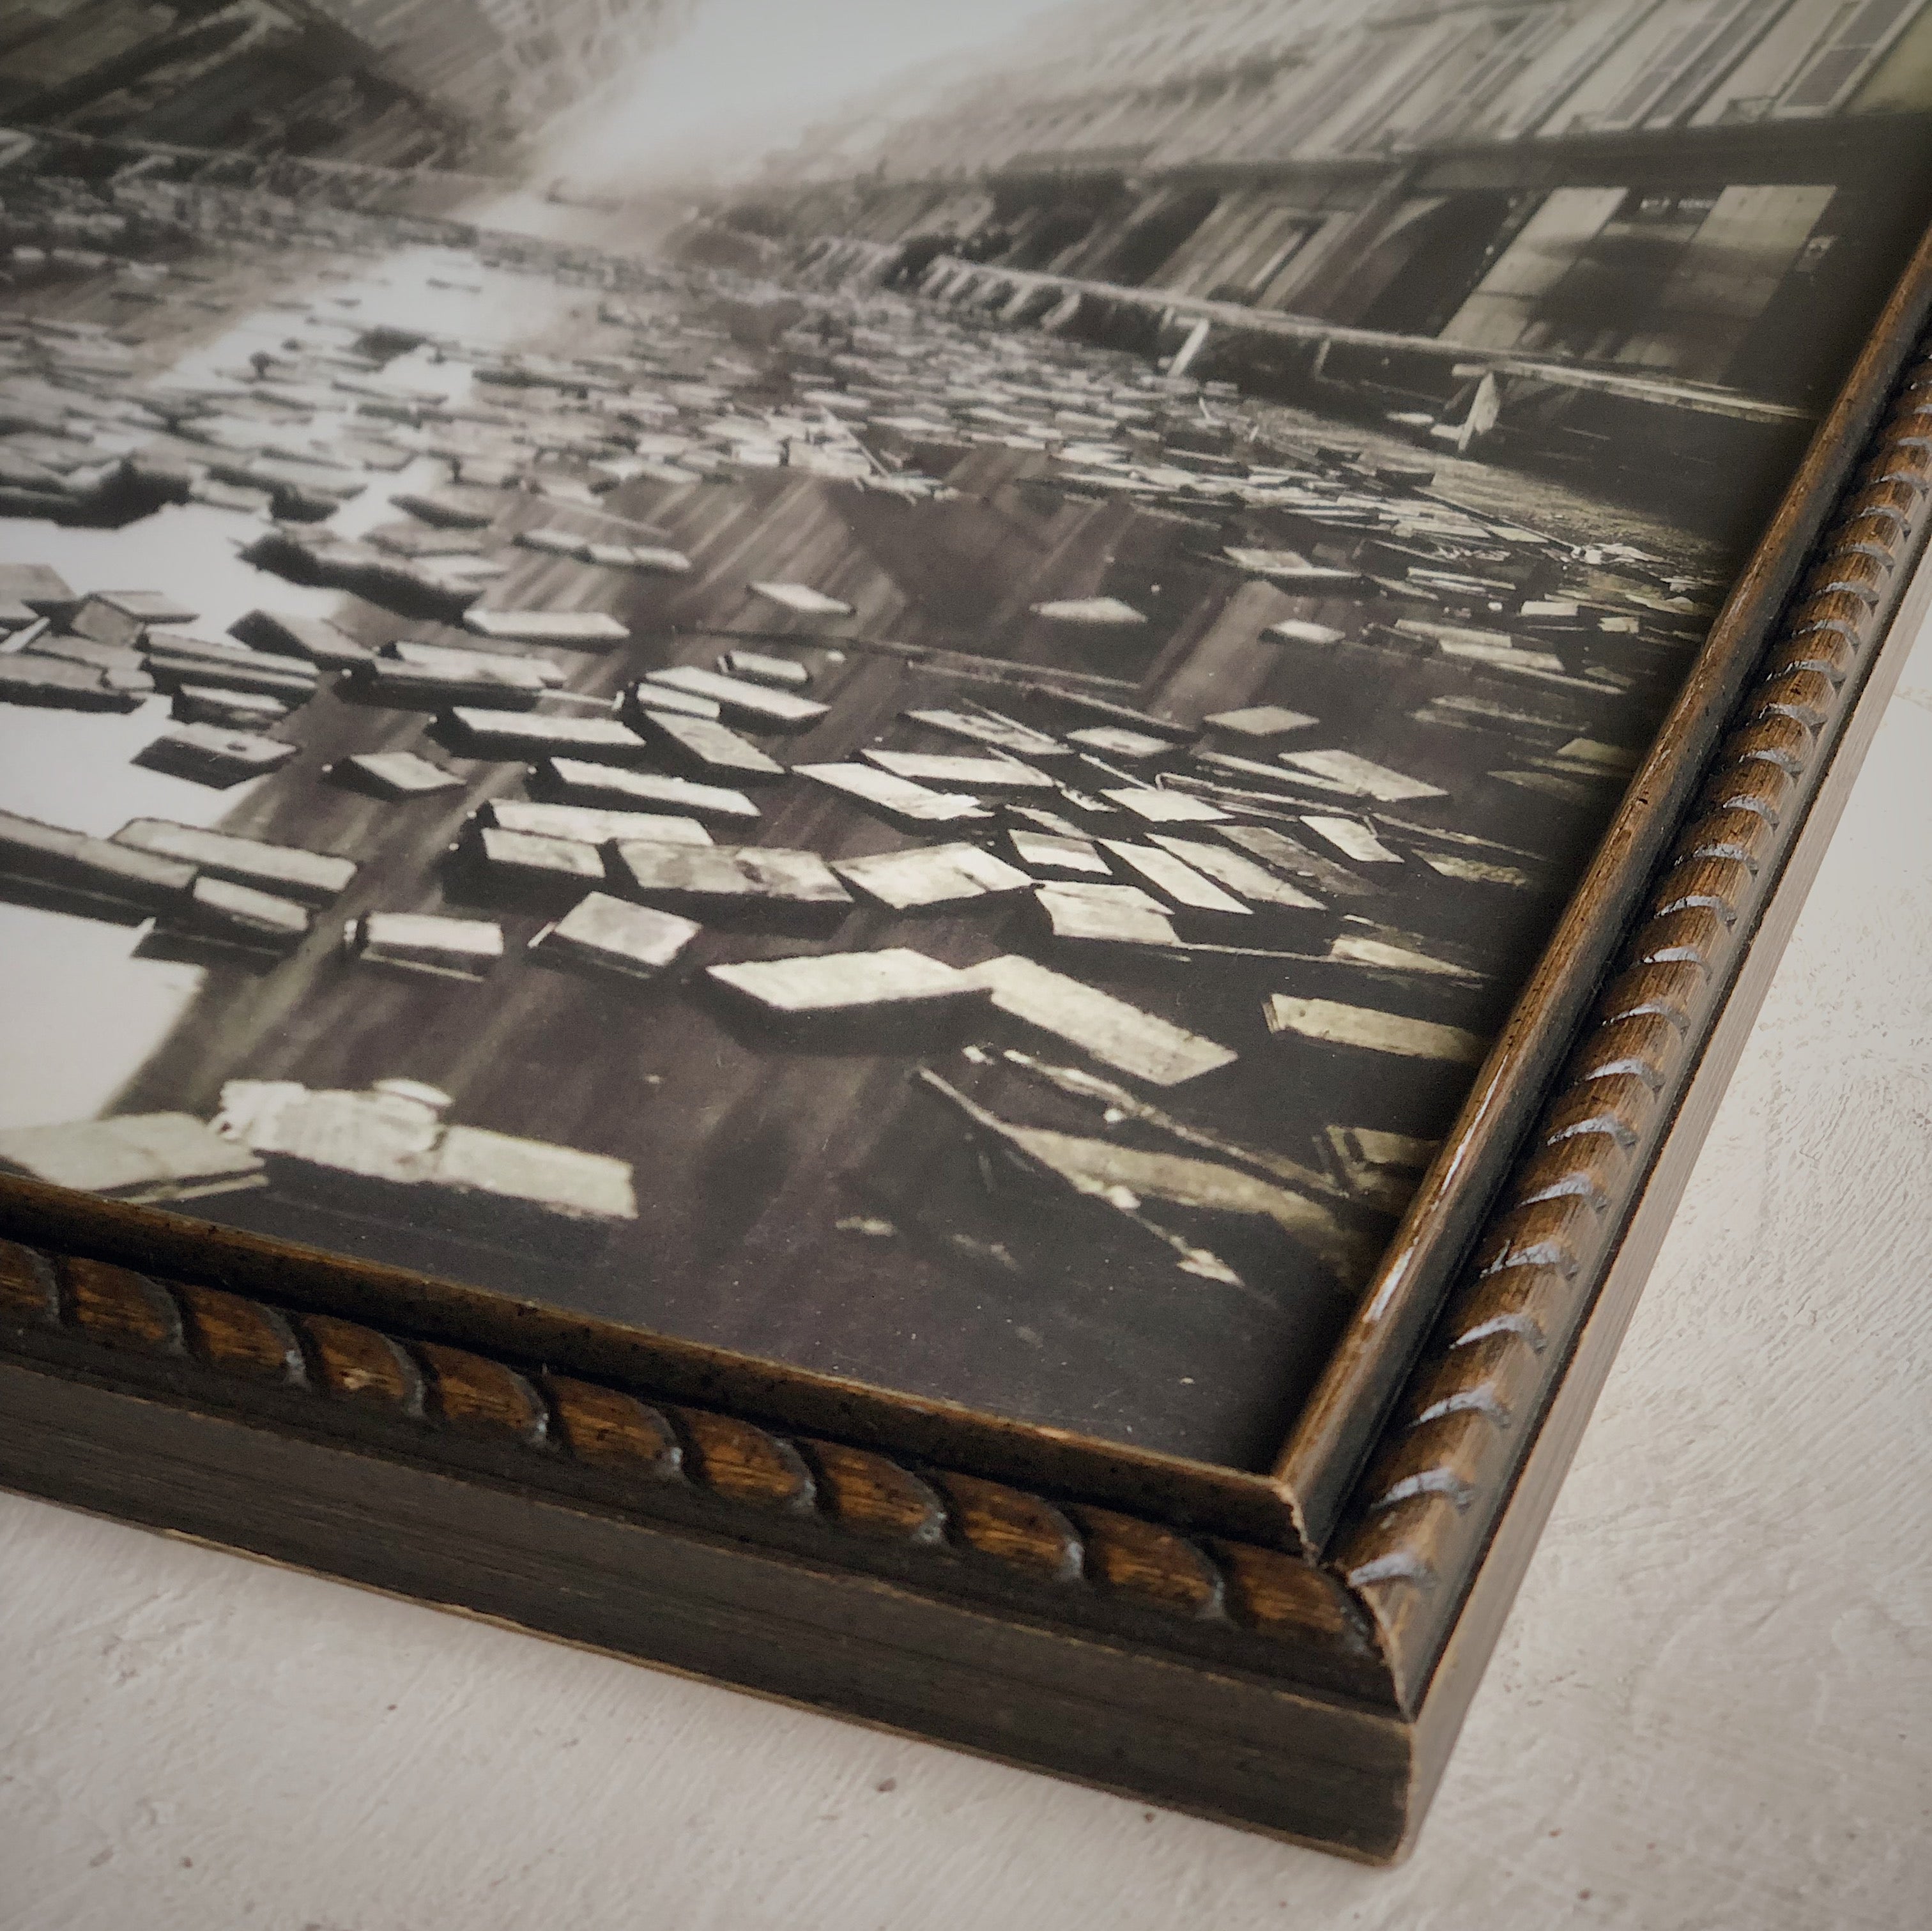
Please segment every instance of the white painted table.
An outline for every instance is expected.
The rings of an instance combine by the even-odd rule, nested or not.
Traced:
[[[1932,635],[1906,672],[1471,1716],[1418,1853],[1399,1871],[1376,1871],[358,1591],[0,1496],[0,1931],[1234,1931],[1273,1925],[1384,1931],[1536,1931],[1600,1923],[1643,1931],[1897,1931],[1932,1919]]]

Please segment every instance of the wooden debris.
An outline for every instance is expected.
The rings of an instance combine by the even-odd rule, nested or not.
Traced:
[[[1271,1032],[1292,1034],[1326,1044],[1358,1048],[1396,1056],[1469,1065],[1479,1065],[1488,1050],[1488,1041],[1461,1029],[1326,1000],[1274,994],[1265,1002],[1264,1017]]]
[[[1286,881],[1252,858],[1220,845],[1154,833],[1150,842],[1252,905],[1280,910],[1322,910],[1321,902]]]
[[[266,728],[290,715],[290,706],[281,700],[270,695],[184,683],[177,688],[170,706],[170,716],[177,721],[238,729]]]
[[[1457,882],[1491,884],[1531,890],[1546,888],[1545,882],[1520,868],[1490,861],[1475,860],[1450,854],[1424,851],[1416,854],[1426,865],[1439,875]]]
[[[808,728],[828,713],[827,705],[790,692],[693,666],[677,666],[648,673],[646,681],[706,698],[718,704],[727,719],[757,728],[793,731]]]
[[[722,717],[722,707],[714,700],[646,680],[629,687],[623,701],[626,713],[644,711],[715,720]]]
[[[1018,955],[1005,955],[970,969],[967,975],[988,989],[995,1008],[1075,1047],[1102,1063],[1157,1087],[1174,1086],[1234,1062],[1236,1053],[1112,996]]]
[[[860,754],[866,761],[892,775],[916,782],[952,788],[974,793],[1001,793],[1054,789],[1055,780],[1030,766],[1008,757],[989,758],[942,753],[922,753],[866,746]]]
[[[1103,797],[1151,825],[1180,823],[1217,824],[1227,821],[1232,814],[1210,801],[1186,791],[1166,788],[1121,788],[1104,790]]]
[[[1381,889],[1364,881],[1347,869],[1312,851],[1292,837],[1267,826],[1229,824],[1220,827],[1218,834],[1243,851],[1273,869],[1305,880],[1328,897],[1358,897],[1371,895]]]
[[[624,839],[662,843],[709,844],[713,842],[709,831],[694,818],[587,806],[499,799],[486,800],[478,809],[478,822],[530,836],[552,837],[598,845]]]
[[[188,904],[164,921],[165,926],[254,949],[283,953],[294,949],[308,935],[310,927],[310,911],[296,900],[229,878],[205,873],[196,878]]]
[[[436,719],[436,734],[456,755],[496,761],[527,760],[560,754],[580,761],[626,764],[642,761],[648,749],[643,739],[626,725],[610,716],[580,716],[518,713],[459,706],[444,713]]]
[[[0,811],[0,877],[143,913],[168,911],[183,905],[193,888],[197,868],[190,862],[39,822],[15,814]]]
[[[1049,878],[1069,878],[1103,882],[1112,878],[1112,869],[1094,842],[1084,836],[1014,829],[1007,836],[1016,860],[1030,872]]]
[[[1132,762],[1143,761],[1172,754],[1174,747],[1170,740],[1119,727],[1098,726],[1067,733],[1067,743]]]
[[[1313,725],[1319,721],[1316,717],[1275,705],[1259,705],[1225,712],[1208,716],[1204,722],[1217,731],[1258,740],[1280,736]]]
[[[1057,739],[997,714],[963,712],[944,709],[920,709],[903,713],[910,721],[944,734],[988,746],[1024,758],[1052,758],[1068,755],[1067,747]]]
[[[350,956],[369,962],[471,981],[481,981],[504,955],[504,938],[500,926],[494,922],[463,919],[439,914],[371,912],[346,923],[344,947]]]
[[[1028,890],[1034,882],[1029,875],[976,845],[962,842],[889,853],[833,863],[833,871],[868,897],[892,909],[902,911],[953,905]]]
[[[621,809],[661,809],[705,819],[755,820],[760,815],[758,806],[742,792],[657,773],[633,770],[558,756],[539,763],[533,776],[536,784],[560,802],[602,806]]]
[[[1364,863],[1403,863],[1402,854],[1388,848],[1366,825],[1350,818],[1304,814],[1301,823],[1347,857]]]
[[[616,889],[644,902],[704,914],[766,906],[814,911],[842,911],[851,905],[850,895],[824,859],[814,851],[768,847],[694,846],[623,841],[613,847],[612,875]]]
[[[1049,601],[1029,606],[1032,614],[1053,621],[1089,626],[1138,625],[1148,620],[1144,614],[1118,599],[1106,596]]]
[[[631,1167],[622,1161],[535,1140],[442,1122],[448,1096],[412,1080],[384,1080],[368,1092],[312,1091],[292,1082],[235,1080],[224,1086],[218,1127],[266,1161],[274,1185],[317,1198],[338,1211],[369,1214],[418,1227],[446,1227],[471,1239],[529,1239],[545,1244],[573,1226],[592,1233],[637,1217]]]
[[[325,774],[335,781],[370,791],[380,796],[398,800],[464,788],[462,779],[410,751],[353,754],[326,767]]]
[[[637,979],[653,978],[669,968],[703,927],[680,916],[592,890],[560,919],[544,928],[530,941],[529,950],[542,956]]]
[[[986,820],[992,815],[970,795],[938,791],[865,764],[806,764],[794,767],[796,773],[836,790],[893,824],[907,829],[921,829],[932,824]]]
[[[602,611],[511,611],[472,608],[465,610],[462,620],[465,628],[478,635],[496,641],[548,644],[571,649],[601,651],[628,640],[630,632],[616,619]]]
[[[726,652],[716,662],[719,672],[737,679],[787,689],[801,689],[810,683],[812,676],[808,666],[795,660],[742,649]]]
[[[714,966],[706,971],[708,979],[776,1016],[793,1017],[837,1015],[886,1008],[948,1005],[985,999],[985,988],[970,975],[908,948],[891,947],[865,952],[843,953]]]
[[[653,748],[672,762],[702,776],[724,779],[766,781],[785,776],[787,768],[722,722],[640,709],[635,714],[640,732]]]
[[[299,755],[299,746],[251,733],[196,723],[176,726],[152,740],[130,761],[138,766],[215,788],[224,788],[277,770]]]
[[[606,864],[596,843],[481,824],[457,848],[478,882],[502,890],[531,890],[548,896],[560,892],[578,893],[604,883]]]
[[[1280,753],[1282,762],[1384,803],[1446,797],[1449,794],[1440,788],[1394,770],[1344,749]]]
[[[0,653],[0,704],[77,710],[130,713],[140,708],[153,689],[152,680],[144,674],[109,671],[62,658],[12,651]]]
[[[1329,626],[1304,620],[1284,620],[1268,626],[1262,634],[1265,639],[1326,647],[1345,641],[1346,633]]]
[[[1054,881],[1037,887],[1035,898],[1049,921],[1053,935],[1058,938],[1109,944],[1172,946],[1180,943],[1167,907],[1136,886]]]
[[[140,591],[97,592],[86,598],[68,619],[68,628],[76,634],[108,643],[133,644],[151,626],[171,626],[196,621],[199,612],[162,593]]]
[[[200,1120],[182,1113],[157,1113],[0,1131],[0,1169],[50,1184],[133,1204],[159,1204],[190,1200],[263,1185],[262,1161],[248,1147],[217,1134]]]
[[[774,581],[754,581],[747,587],[754,594],[801,615],[844,617],[854,614],[854,606],[800,584]]]
[[[194,865],[202,874],[256,887],[310,905],[322,905],[349,888],[357,872],[356,863],[346,858],[250,838],[239,834],[154,818],[131,820],[112,835],[117,845]]]
[[[503,506],[500,500],[486,491],[454,488],[398,492],[391,499],[394,506],[437,528],[455,530],[479,530],[489,526]]]

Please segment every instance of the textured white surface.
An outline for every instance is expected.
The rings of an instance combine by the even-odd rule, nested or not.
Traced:
[[[1376,1872],[727,1692],[13,1498],[0,1497],[0,1928],[32,1931],[518,1931],[530,1926],[716,1931],[1145,1931],[1290,1925],[1389,1931],[1544,1931],[1575,1924],[1653,1931],[1901,1931],[1932,1920],[1932,636],[1906,670],[1472,1714],[1418,1853],[1400,1870]]]

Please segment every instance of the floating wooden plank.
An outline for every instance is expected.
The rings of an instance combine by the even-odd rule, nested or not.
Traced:
[[[1220,827],[1217,834],[1241,851],[1274,869],[1308,881],[1315,890],[1328,897],[1351,898],[1371,896],[1381,890],[1342,866],[1312,851],[1294,838],[1267,826],[1228,824]]]
[[[759,807],[742,792],[662,773],[628,770],[563,757],[545,759],[537,766],[533,782],[560,802],[597,805],[623,809],[661,809],[705,819],[752,821],[760,816]]]
[[[578,533],[561,529],[537,527],[518,530],[512,539],[516,545],[544,554],[579,559],[586,540]]]
[[[978,793],[1000,794],[1055,789],[1057,781],[1034,767],[1010,757],[990,758],[946,753],[922,753],[866,746],[860,753],[863,760],[892,775],[916,782]]]
[[[235,833],[150,818],[133,819],[112,835],[114,844],[194,865],[203,873],[266,890],[310,905],[324,905],[348,888],[357,872],[355,862],[345,857],[267,842]]]
[[[181,1202],[264,1185],[262,1162],[249,1148],[214,1132],[207,1124],[187,1114],[162,1113],[0,1131],[0,1169],[56,1185],[134,1204]]]
[[[827,1017],[884,1009],[948,1006],[986,998],[986,989],[975,978],[913,950],[896,947],[857,953],[844,953],[713,966],[707,969],[707,978],[777,1017]]]
[[[164,920],[166,926],[254,949],[285,953],[298,945],[310,929],[310,914],[307,907],[292,899],[229,878],[204,874],[196,878],[188,904]]]
[[[1102,797],[1151,825],[1181,823],[1218,824],[1227,821],[1232,814],[1210,801],[1187,792],[1162,788],[1121,788],[1104,790]]]
[[[1461,1029],[1330,1001],[1274,994],[1264,1004],[1264,1017],[1271,1032],[1292,1034],[1326,1044],[1358,1048],[1394,1056],[1472,1065],[1479,1064],[1487,1051],[1488,1041]]]
[[[196,867],[188,860],[148,851],[0,811],[0,875],[139,911],[164,912],[184,905],[196,877]]]
[[[548,686],[535,673],[511,659],[493,665],[480,658],[464,661],[454,659],[446,661],[412,661],[379,656],[360,663],[347,674],[345,691],[369,703],[416,708],[438,708],[460,699],[471,707],[514,712],[532,710]]]
[[[293,1082],[231,1080],[223,1087],[220,1126],[268,1161],[277,1185],[319,1196],[339,1209],[402,1219],[412,1226],[445,1225],[471,1238],[535,1238],[545,1246],[574,1224],[592,1233],[636,1218],[631,1167],[624,1161],[539,1141],[442,1122],[448,1096],[415,1081],[391,1080],[368,1092],[310,1091]]]
[[[1296,551],[1229,547],[1222,552],[1238,567],[1268,578],[1291,590],[1308,590],[1320,595],[1363,581],[1362,574],[1356,570],[1318,564]]]
[[[785,776],[787,768],[721,722],[640,709],[635,714],[640,731],[653,749],[671,761],[704,776],[725,779],[766,781]]]
[[[485,800],[478,812],[480,823],[532,836],[554,837],[598,845],[624,839],[662,843],[710,844],[711,833],[694,818],[588,806],[500,799]]]
[[[1176,1086],[1235,1062],[1236,1053],[1104,992],[1018,955],[1005,955],[970,969],[965,975],[988,989],[995,1008],[1075,1047],[1102,1063],[1158,1087]]]
[[[794,768],[796,773],[840,792],[890,823],[903,828],[921,829],[933,824],[988,820],[993,815],[970,795],[936,791],[866,764],[804,764]]]
[[[850,894],[821,857],[812,851],[779,848],[662,845],[623,840],[613,847],[613,881],[626,895],[676,909],[722,912],[764,905],[821,911],[838,911],[851,905]]]
[[[501,497],[492,492],[447,488],[439,489],[398,492],[390,498],[394,506],[437,528],[460,530],[482,529],[489,525],[505,506]]]
[[[668,969],[703,929],[698,923],[672,913],[623,900],[600,891],[592,891],[560,920],[544,927],[530,941],[529,950],[541,956],[639,980],[652,978]]]
[[[901,911],[952,905],[1029,890],[1034,882],[1030,875],[974,845],[962,842],[874,855],[833,863],[833,871],[868,897],[892,909]]]
[[[1148,620],[1144,614],[1120,599],[1107,596],[1049,601],[1029,606],[1032,614],[1054,622],[1090,626],[1114,626],[1139,625]]]
[[[948,736],[986,745],[1025,758],[1066,757],[1068,748],[1053,737],[1001,716],[938,708],[909,710],[903,714],[908,720]]]
[[[854,614],[854,606],[801,584],[778,581],[754,581],[747,587],[753,593],[800,615],[848,617]]]
[[[140,708],[153,690],[152,680],[145,674],[117,672],[57,658],[10,651],[0,654],[0,703],[44,708],[128,713]]]
[[[1283,763],[1385,803],[1447,797],[1448,794],[1439,787],[1414,778],[1342,749],[1279,753]]]
[[[159,688],[172,692],[187,683],[232,691],[254,692],[279,697],[293,707],[307,701],[320,686],[314,667],[293,659],[274,659],[234,646],[232,649],[212,646],[200,649],[182,647],[196,640],[160,641],[160,633],[151,633],[145,659],[149,674]]]
[[[1101,846],[1118,865],[1176,907],[1190,911],[1251,916],[1250,908],[1168,850],[1122,840],[1102,839]]]
[[[196,621],[198,611],[174,598],[159,592],[113,590],[92,593],[71,614],[67,626],[76,634],[111,643],[131,644],[149,626],[177,625]]]
[[[463,788],[465,780],[414,753],[405,752],[353,754],[326,767],[326,774],[337,781],[371,791],[379,796],[399,800]]]
[[[1258,740],[1280,736],[1312,726],[1319,720],[1311,716],[1276,705],[1258,705],[1220,713],[1206,717],[1204,723],[1218,731]]]
[[[1349,1192],[1355,1197],[1394,1216],[1404,1212],[1423,1175],[1440,1146],[1440,1142],[1376,1130],[1330,1125],[1324,1129],[1324,1137]]]
[[[1486,976],[1457,962],[1436,956],[1423,949],[1424,941],[1394,938],[1366,933],[1346,932],[1336,935],[1330,942],[1329,956],[1336,962],[1454,979],[1467,983],[1479,983]]]
[[[536,891],[548,896],[560,892],[579,892],[603,885],[607,872],[602,851],[596,843],[491,826],[478,825],[459,848],[478,881],[502,889]]]
[[[1267,626],[1262,634],[1264,638],[1324,648],[1346,641],[1346,633],[1332,627],[1305,620],[1288,619]]]
[[[722,717],[722,708],[715,700],[646,680],[629,687],[623,701],[627,711],[644,711],[716,720]]]
[[[1160,833],[1151,833],[1150,842],[1252,905],[1282,910],[1323,910],[1322,902],[1283,880],[1252,857],[1222,846]]]
[[[1489,860],[1480,860],[1442,852],[1419,851],[1417,855],[1438,875],[1459,882],[1489,884],[1532,890],[1545,887],[1545,882],[1520,868]]]
[[[478,635],[498,641],[554,644],[565,648],[601,651],[628,640],[629,630],[614,617],[599,611],[501,611],[470,608],[463,612],[464,626]]]
[[[642,762],[649,749],[642,737],[613,717],[536,714],[458,706],[437,718],[437,737],[458,755],[484,760],[528,760],[562,754],[578,761],[618,764]]]
[[[740,648],[724,653],[716,662],[719,672],[737,679],[790,689],[802,689],[812,681],[809,667],[795,660]]]
[[[1212,751],[1197,751],[1194,755],[1196,763],[1217,773],[1240,779],[1249,796],[1256,794],[1252,780],[1261,780],[1268,795],[1284,806],[1305,801],[1305,794],[1311,791],[1322,795],[1358,798],[1364,794],[1358,786],[1236,754]]]
[[[1016,858],[1030,871],[1047,878],[1069,878],[1103,882],[1112,878],[1112,869],[1094,842],[1083,836],[1024,830],[1016,827],[1007,833]]]
[[[728,719],[767,730],[800,731],[808,728],[828,713],[826,704],[784,691],[692,666],[677,666],[650,672],[645,681],[708,698],[718,704]]]
[[[1359,862],[1403,863],[1402,855],[1385,846],[1370,827],[1355,819],[1343,817],[1304,814],[1300,822],[1343,855]]]
[[[224,788],[277,770],[298,755],[301,747],[250,732],[233,731],[213,725],[188,724],[177,725],[152,740],[130,761],[138,766],[215,788]]]
[[[394,661],[422,667],[445,667],[462,672],[496,675],[510,683],[545,689],[560,689],[567,681],[565,671],[554,660],[539,654],[507,650],[480,642],[473,647],[456,647],[402,638],[383,646],[378,662]]]
[[[1113,757],[1137,763],[1172,754],[1175,748],[1171,740],[1120,727],[1096,726],[1067,733],[1067,743]]]
[[[467,981],[481,981],[502,957],[505,948],[502,930],[495,922],[470,920],[439,914],[372,912],[346,923],[344,947],[350,956],[370,962]]]
[[[1038,886],[1035,896],[1056,938],[1118,944],[1174,946],[1180,942],[1167,907],[1136,886],[1055,881]]]
[[[52,566],[43,563],[0,562],[0,602],[23,604],[37,614],[62,622],[85,601]]]
[[[290,706],[280,698],[269,695],[184,683],[176,689],[170,706],[170,716],[177,721],[245,730],[266,728],[290,714]]]

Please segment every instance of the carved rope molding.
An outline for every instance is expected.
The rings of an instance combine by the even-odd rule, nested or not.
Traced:
[[[1372,1624],[1334,1575],[1283,1551],[1183,1533],[1154,1522],[1077,1503],[1060,1505],[1000,1483],[950,1471],[910,1469],[874,1452],[771,1431],[728,1415],[655,1401],[539,1368],[530,1372],[468,1350],[397,1337],[338,1317],[283,1308],[224,1290],[0,1241],[0,1350],[128,1386],[130,1381],[249,1417],[339,1434],[466,1470],[508,1478],[640,1515],[887,1575],[917,1586],[1162,1641],[1180,1650],[1386,1704],[1388,1684]]]
[[[1334,1564],[1376,1617],[1406,1705],[1420,1697],[1547,1407],[1756,925],[1932,524],[1932,346],[1922,342],[1830,530],[1824,538],[1710,771],[1694,815],[1678,836],[1568,1069],[1442,1318],[1355,1493]]]

